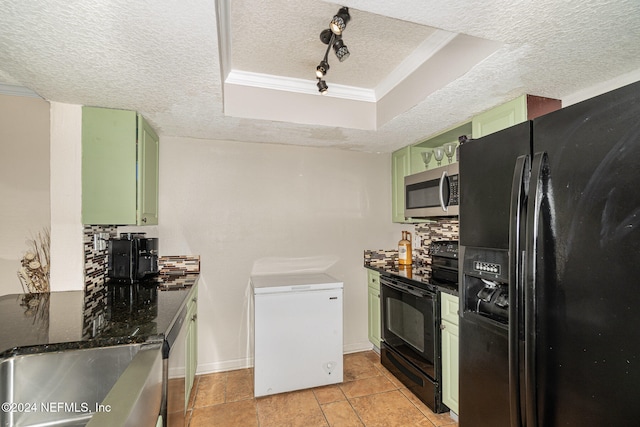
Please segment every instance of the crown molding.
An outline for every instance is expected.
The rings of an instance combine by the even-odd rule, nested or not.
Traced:
[[[324,96],[318,92],[315,80],[311,80],[294,78],[235,70],[232,70],[228,75],[224,84],[231,84],[276,90],[280,90],[318,96]],[[331,84],[329,90],[325,96],[329,97],[368,102],[376,102],[375,91],[371,89],[367,89],[351,86],[335,84]]]
[[[12,85],[0,83],[0,94],[15,96],[30,97],[39,98],[44,99],[40,95],[28,88],[22,86]]]

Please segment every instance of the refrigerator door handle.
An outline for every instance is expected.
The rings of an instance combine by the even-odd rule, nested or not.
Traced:
[[[536,318],[537,308],[536,277],[537,241],[541,203],[543,198],[543,180],[548,170],[547,163],[547,155],[544,151],[534,154],[531,170],[531,185],[527,205],[526,249],[524,294],[525,314],[524,322],[525,334],[525,366],[524,370],[525,386],[526,426],[538,426],[537,414],[536,381]]]
[[[445,179],[447,178],[447,172],[443,171],[442,175],[439,182],[439,199],[441,207],[445,213],[446,212],[448,211],[448,206],[446,205],[445,204],[443,192]]]
[[[522,287],[521,240],[522,223],[526,208],[526,200],[530,170],[530,160],[529,155],[522,155],[517,158],[515,165],[511,190],[510,205],[509,245],[510,252],[509,265],[509,333],[508,337],[509,347],[509,372],[510,416],[510,427],[522,427],[521,388],[520,374],[522,363],[522,358],[520,354],[520,341],[522,324],[521,320],[522,302]]]

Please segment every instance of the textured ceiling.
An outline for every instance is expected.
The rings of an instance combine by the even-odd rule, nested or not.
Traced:
[[[401,0],[378,2],[355,0],[338,3],[315,0],[261,2],[253,0],[219,0],[157,1],[91,0],[62,2],[58,0],[0,0],[0,82],[28,87],[46,99],[59,102],[139,110],[161,135],[333,147],[358,150],[387,152],[418,141],[468,119],[475,114],[524,93],[560,99],[602,81],[640,69],[640,11],[637,0],[585,0],[580,2],[541,0],[533,2],[506,0],[479,2],[471,0]],[[331,69],[326,81],[371,89],[435,29],[503,43],[501,48],[456,79],[428,95],[423,101],[374,130],[367,130],[232,117],[224,115],[224,74],[234,69],[313,81],[313,70],[323,55],[325,47],[317,37],[340,6],[349,6],[353,18],[343,34],[352,56],[342,64],[330,57]],[[316,113],[326,114],[330,104]],[[290,27],[281,28],[290,19]]]
[[[233,0],[230,5],[232,68],[242,70],[302,79],[315,79],[315,69],[324,55],[327,46],[320,41],[320,32],[327,28],[331,17],[340,9],[336,5],[315,0],[271,0],[267,9],[263,0]],[[343,34],[343,39],[351,54],[348,59],[340,63],[331,49],[329,59],[330,68],[327,78],[327,82],[373,89],[424,41],[436,30],[429,27],[352,9],[350,13],[352,18]]]

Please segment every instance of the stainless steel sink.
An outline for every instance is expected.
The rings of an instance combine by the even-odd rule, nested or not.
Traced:
[[[0,415],[0,426],[84,426],[91,421],[91,426],[154,425],[159,413],[162,396],[162,371],[161,344],[139,344],[14,356],[0,362],[0,402],[3,406]]]

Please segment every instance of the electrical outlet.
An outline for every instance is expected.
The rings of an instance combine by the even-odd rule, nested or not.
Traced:
[[[93,236],[93,247],[95,251],[103,251],[107,249],[107,242],[109,238],[109,233],[103,232],[101,233],[95,233]]]
[[[421,240],[420,238],[416,236],[416,238],[412,240],[412,249],[414,249],[415,250],[420,248],[421,246]]]

